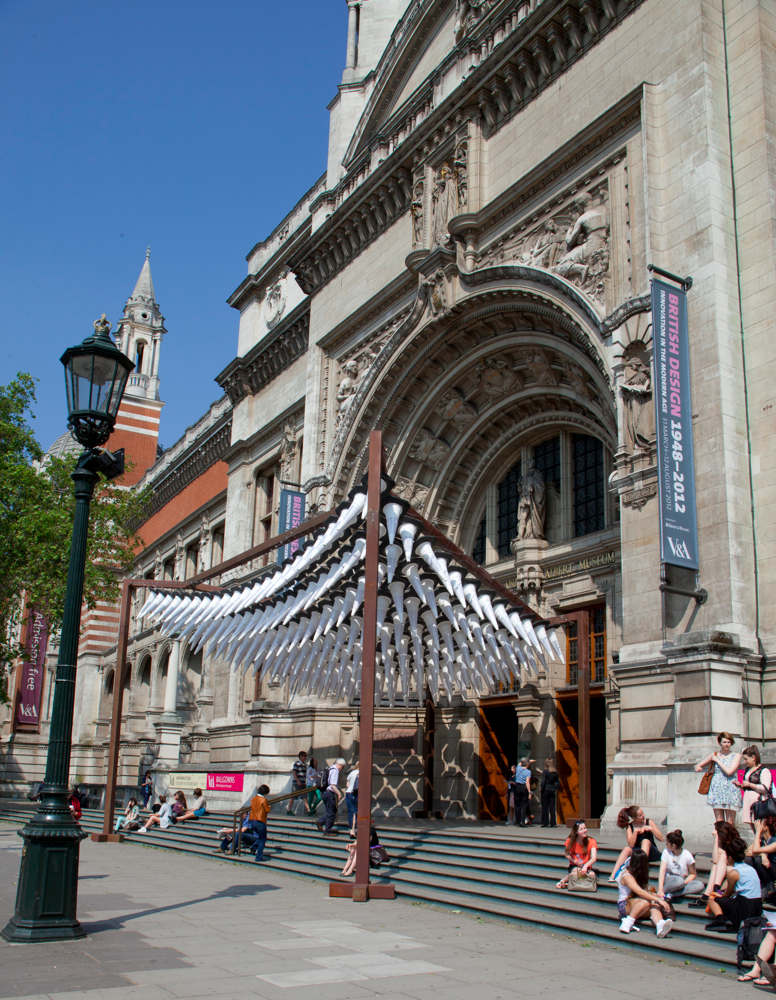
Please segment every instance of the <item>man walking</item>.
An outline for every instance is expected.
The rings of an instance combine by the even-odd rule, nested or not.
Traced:
[[[307,754],[304,750],[298,752],[298,758],[294,763],[292,769],[292,791],[299,791],[306,788],[307,760]],[[287,814],[292,815],[297,801],[296,799],[289,799]]]
[[[322,796],[326,811],[325,820],[315,822],[318,827],[325,836],[338,836],[338,832],[333,829],[336,818],[337,809],[342,796],[338,786],[340,774],[346,763],[343,758],[338,758],[329,769],[327,784]]]
[[[267,817],[272,808],[265,797],[270,791],[269,786],[263,784],[257,790],[257,794],[252,798],[247,830],[254,834],[255,855],[255,861],[260,862],[264,860],[264,853],[267,837]]]
[[[528,767],[529,758],[522,758],[515,772],[514,780],[515,824],[519,826],[527,825],[527,816],[531,792],[531,773]]]

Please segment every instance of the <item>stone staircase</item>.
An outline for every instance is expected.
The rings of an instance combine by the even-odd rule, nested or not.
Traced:
[[[709,918],[703,911],[676,904],[678,919],[669,937],[658,940],[649,924],[627,936],[620,934],[616,908],[617,886],[605,881],[619,850],[600,845],[598,868],[604,878],[596,894],[562,892],[554,887],[566,870],[562,846],[564,831],[518,830],[472,824],[443,824],[431,822],[380,820],[380,839],[392,861],[371,875],[374,882],[393,881],[398,895],[416,903],[423,903],[624,948],[634,949],[656,958],[709,968],[733,970],[736,963],[736,941],[733,934],[720,935],[704,931]],[[327,882],[339,880],[348,837],[323,838],[311,820],[287,816],[281,804],[270,819],[269,837],[263,868]],[[212,857],[218,828],[232,826],[232,814],[217,813],[164,831],[155,829],[146,834],[128,834],[125,842]],[[35,805],[17,800],[0,800],[0,821],[20,825],[28,819]],[[81,826],[90,833],[102,831],[103,811],[86,809]],[[252,854],[235,855],[214,855],[235,864],[254,864]],[[699,871],[708,873],[708,863],[698,858]]]

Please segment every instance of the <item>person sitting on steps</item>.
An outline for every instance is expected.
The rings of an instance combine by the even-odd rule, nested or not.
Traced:
[[[703,882],[697,878],[695,859],[691,853],[684,849],[684,840],[681,829],[666,833],[666,849],[662,852],[658,883],[658,895],[667,898],[690,894],[694,895],[703,892]]]
[[[206,816],[206,801],[200,788],[194,788],[194,794],[195,800],[192,808],[187,810],[178,817],[178,822],[182,823],[190,819],[198,819]]]
[[[660,842],[664,840],[663,834],[655,823],[646,817],[641,807],[633,805],[620,810],[615,824],[626,833],[627,845],[621,852],[614,865],[608,882],[616,881],[616,875],[631,855],[633,851],[637,848],[647,853],[650,862],[658,862],[661,856],[655,844],[655,836]]]
[[[618,912],[621,919],[619,931],[626,934],[630,933],[637,921],[648,915],[655,926],[657,937],[665,937],[673,927],[672,910],[668,902],[648,889],[649,874],[649,860],[647,854],[639,848],[635,848],[631,854],[627,869],[620,874],[619,883]]]
[[[568,863],[568,874],[556,884],[556,888],[563,889],[568,888],[569,875],[576,870],[582,875],[586,874],[591,871],[595,871],[593,867],[597,858],[597,843],[595,839],[588,836],[588,829],[584,820],[579,820],[573,826],[570,834],[565,843],[565,856]]]
[[[745,862],[747,845],[740,837],[735,837],[726,845],[725,850],[730,867],[727,873],[727,887],[723,893],[713,895],[709,900],[709,908],[714,918],[704,929],[723,933],[737,933],[743,920],[762,915],[762,892],[759,878],[755,870]]]
[[[726,855],[725,848],[729,842],[738,836],[737,828],[732,824],[724,820],[715,822],[713,830],[712,861],[709,879],[704,893],[696,900],[691,901],[688,905],[689,907],[705,909],[713,891],[720,891],[730,866]]]

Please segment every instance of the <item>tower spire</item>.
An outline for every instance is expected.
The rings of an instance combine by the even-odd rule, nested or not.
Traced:
[[[131,300],[152,303],[156,301],[150,267],[150,245],[146,252],[146,257],[131,298]]]

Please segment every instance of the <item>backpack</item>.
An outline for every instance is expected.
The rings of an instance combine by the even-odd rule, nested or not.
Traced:
[[[316,780],[316,787],[322,792],[326,790],[329,785],[329,774],[330,768],[326,767],[317,773]]]
[[[745,963],[750,963],[755,961],[760,946],[767,930],[768,922],[764,916],[746,918],[742,923],[737,936],[737,963],[740,970]]]

